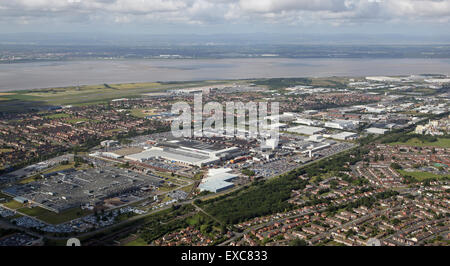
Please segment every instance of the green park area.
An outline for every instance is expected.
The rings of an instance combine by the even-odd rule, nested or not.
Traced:
[[[14,149],[6,148],[0,148],[0,154],[5,153],[12,152],[13,150]]]
[[[60,164],[56,166],[46,170],[47,171],[42,172],[42,174],[46,174],[56,172],[62,171],[70,169],[82,170],[86,169],[90,167],[88,164],[80,162],[78,164],[75,162],[69,162],[66,164]]]
[[[145,118],[147,116],[153,115],[157,114],[152,110],[144,109],[132,109],[131,111],[131,115],[138,118]]]
[[[430,142],[432,141],[421,140],[418,138],[411,138],[404,142],[399,141],[390,143],[390,145],[403,145],[408,146],[427,147],[433,147],[450,148],[450,138],[442,138],[438,137],[436,141]]]
[[[146,246],[148,245],[146,241],[141,238],[136,238],[136,239],[125,244],[125,246]]]
[[[31,208],[27,207],[24,207],[17,210],[18,212],[34,217],[50,224],[58,224],[70,221],[71,220],[85,216],[93,212],[87,210],[83,210],[80,208],[75,208],[69,209],[60,213],[56,213],[45,209],[40,207],[35,207]]]
[[[11,200],[5,203],[3,203],[3,207],[4,206],[10,209],[16,210],[21,208],[25,205],[14,200]]]
[[[428,179],[437,179],[450,178],[450,174],[445,175],[441,175],[428,172],[419,171],[415,171],[411,172],[403,170],[398,170],[398,172],[404,176],[408,176],[412,177],[418,181],[424,181]]]
[[[220,85],[228,81],[196,81],[194,82],[158,83],[157,82],[141,83],[112,84],[92,85],[76,86],[56,88],[26,90],[4,93],[0,94],[3,103],[0,107],[0,111],[19,111],[25,108],[32,108],[67,105],[86,105],[104,103],[114,99],[140,97],[145,93],[160,92],[170,89],[179,88],[184,88]]]
[[[70,117],[70,115],[65,113],[56,113],[54,114],[45,116],[45,118],[52,119],[66,118]]]

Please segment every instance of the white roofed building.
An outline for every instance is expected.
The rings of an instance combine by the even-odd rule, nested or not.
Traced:
[[[201,182],[198,188],[202,191],[208,191],[216,193],[230,188],[234,186],[234,185],[231,181],[239,176],[232,173],[229,173],[233,170],[229,168],[220,168],[218,169],[209,169],[208,174]]]

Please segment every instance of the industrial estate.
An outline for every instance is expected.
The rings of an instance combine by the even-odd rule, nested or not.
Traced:
[[[84,245],[191,246],[222,245],[226,246],[375,245],[448,245],[450,240],[449,197],[450,160],[449,77],[430,74],[392,77],[286,78],[164,84],[110,84],[9,92],[0,95],[6,105],[22,104],[26,110],[0,110],[0,245],[65,245],[68,238],[77,237]],[[172,111],[172,104],[182,101],[194,106],[194,95],[202,94],[202,102],[279,102],[279,114],[272,114],[270,108],[264,119],[270,129],[279,132],[278,139],[268,141],[269,136],[245,134],[230,135],[221,128],[212,128],[200,135],[177,137],[171,133],[171,124],[181,115]],[[250,110],[241,114],[226,109],[222,116],[241,117],[247,131],[252,124]],[[112,93],[107,97],[96,97],[94,102],[77,102],[100,91]],[[200,115],[202,122],[216,114],[204,111]]]

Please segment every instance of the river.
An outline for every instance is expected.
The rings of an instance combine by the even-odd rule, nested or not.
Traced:
[[[96,60],[0,64],[0,91],[17,90],[65,86],[86,85],[109,83],[119,83],[169,81],[214,80],[283,77],[316,77],[339,76],[398,75],[421,74],[450,74],[450,59],[297,59],[275,58],[246,58],[242,59],[160,59],[138,60]]]

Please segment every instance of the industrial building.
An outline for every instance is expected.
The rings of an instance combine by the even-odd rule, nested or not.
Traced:
[[[382,113],[386,113],[386,109],[385,108],[373,107],[368,106],[365,108],[366,112],[371,113],[376,113],[380,114]]]
[[[329,136],[333,139],[342,140],[349,140],[356,139],[358,135],[358,134],[351,132],[342,132]]]
[[[208,174],[202,181],[199,186],[200,191],[208,191],[216,193],[233,187],[235,185],[231,181],[239,176],[238,175],[230,173],[233,170],[229,168],[221,168],[217,169],[209,169]]]
[[[325,127],[338,129],[345,130],[351,130],[356,128],[355,124],[353,121],[341,120],[336,120],[334,121],[330,121],[325,123]]]
[[[388,129],[385,129],[372,127],[367,129],[366,130],[367,133],[376,134],[385,134],[386,131],[388,131]]]
[[[150,159],[163,159],[172,162],[181,164],[201,167],[214,164],[218,162],[236,157],[242,153],[237,147],[226,147],[221,145],[205,143],[199,141],[189,140],[176,140],[170,142],[160,143],[153,147],[142,152],[125,156],[124,158],[128,160],[143,162]]]
[[[111,147],[116,146],[120,144],[118,141],[114,140],[106,140],[104,141],[103,141],[100,143],[102,147]]]
[[[325,130],[324,128],[308,126],[301,125],[299,126],[292,127],[287,129],[287,132],[289,132],[306,135],[312,135],[317,134],[324,131]]]
[[[294,123],[306,125],[311,126],[317,126],[323,124],[320,121],[316,120],[300,118],[292,122]]]
[[[264,119],[274,121],[292,121],[296,118],[296,114],[291,112],[285,112],[285,113],[277,115],[266,116]]]

